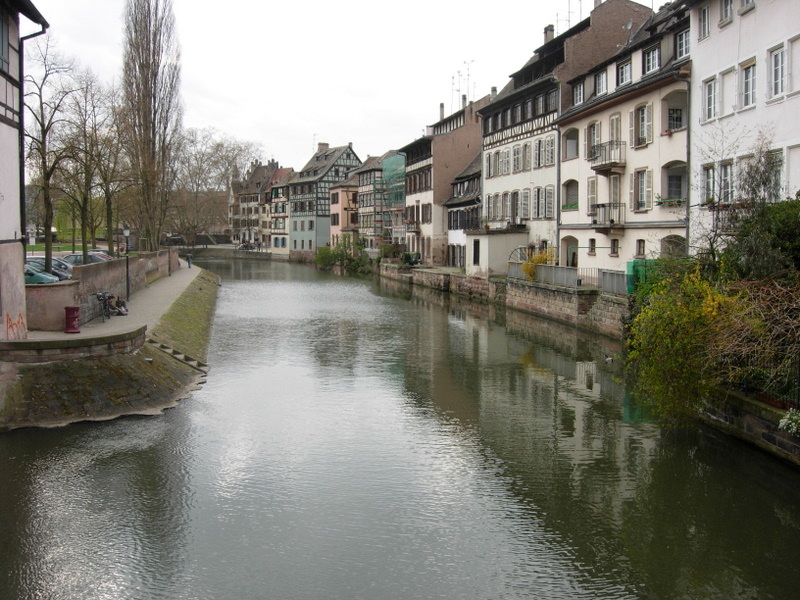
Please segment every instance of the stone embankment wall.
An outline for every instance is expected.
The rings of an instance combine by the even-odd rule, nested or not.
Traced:
[[[602,294],[596,289],[574,288],[544,284],[515,279],[469,277],[459,272],[442,268],[409,268],[394,264],[381,263],[380,276],[396,280],[406,280],[413,284],[467,297],[476,301],[496,303],[512,309],[558,321],[615,338],[622,339],[624,332],[624,323],[629,313],[628,300],[624,297]]]
[[[739,438],[800,467],[800,439],[778,428],[778,423],[787,411],[753,399],[732,393],[728,393],[708,404],[703,413],[702,418],[709,425],[728,434]]]
[[[203,270],[177,300],[147,336],[159,344],[143,343],[145,331],[141,330],[93,344],[87,339],[60,341],[61,348],[55,348],[57,342],[21,342],[30,346],[30,363],[19,360],[12,362],[0,361],[0,432],[25,427],[56,427],[79,421],[102,421],[126,415],[157,414],[177,404],[204,381],[205,374],[163,346],[204,361],[210,336],[219,282],[219,277]],[[46,353],[61,353],[61,359],[38,364],[30,364]],[[69,343],[84,345],[82,349],[70,349]]]

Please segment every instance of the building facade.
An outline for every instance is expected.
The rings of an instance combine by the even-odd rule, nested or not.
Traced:
[[[399,150],[405,157],[405,205],[406,247],[409,252],[420,254],[421,263],[435,265],[443,265],[447,263],[448,252],[447,213],[445,202],[450,198],[452,181],[473,159],[481,144],[481,131],[479,111],[491,98],[487,96],[477,101],[468,103],[462,96],[462,108],[448,117],[444,117],[444,106],[440,105],[440,120],[428,128],[428,134]]]
[[[23,147],[23,114],[24,98],[22,86],[23,76],[23,39],[20,34],[20,16],[24,17],[42,28],[36,35],[44,33],[49,24],[30,1],[10,0],[0,4],[0,319],[0,340],[27,339],[27,321],[24,270],[26,226],[23,167],[20,161]]]
[[[361,165],[361,161],[350,145],[331,148],[327,143],[319,143],[317,152],[293,179],[289,185],[290,191],[289,233],[290,255],[300,260],[311,260],[319,245],[327,245],[330,241],[330,188],[346,179],[352,170]]]
[[[481,256],[467,256],[467,274],[484,277],[506,270],[510,247],[529,246],[541,252],[558,245],[559,206],[575,204],[576,198],[561,199],[559,182],[560,138],[556,119],[571,105],[570,80],[600,62],[608,59],[629,42],[632,35],[652,13],[646,6],[627,0],[607,0],[596,4],[590,16],[557,37],[551,24],[544,29],[544,42],[522,68],[513,74],[508,84],[480,113],[483,119],[483,201],[482,218],[490,231],[474,232],[468,246]]]
[[[561,139],[561,164],[559,190],[559,264],[575,267],[625,270],[629,261],[686,252],[689,188],[688,165],[689,53],[685,42],[689,31],[689,16],[682,4],[678,2],[667,5],[645,22],[617,54],[570,81],[572,104],[558,120]]]
[[[690,166],[693,189],[697,191],[690,215],[692,249],[697,250],[708,244],[709,238],[725,227],[742,193],[738,182],[741,171],[762,141],[765,149],[772,153],[780,167],[775,182],[774,201],[795,196],[800,186],[800,22],[796,15],[798,4],[790,0],[692,0],[685,3],[690,7],[691,31],[687,44],[691,45],[692,72],[691,105],[692,148]]]

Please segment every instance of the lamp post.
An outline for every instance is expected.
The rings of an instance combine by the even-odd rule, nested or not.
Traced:
[[[123,234],[125,238],[126,246],[125,244],[126,254],[125,256],[126,260],[126,296],[125,300],[130,302],[130,284],[129,261],[129,245],[130,227],[126,223],[123,227]]]

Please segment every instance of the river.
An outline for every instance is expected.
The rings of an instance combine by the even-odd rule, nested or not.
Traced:
[[[0,435],[0,467],[4,490],[0,498],[0,598],[7,600],[234,599],[324,600],[497,599],[790,599],[800,595],[800,472],[750,447],[703,428],[664,432],[630,401],[621,376],[619,344],[552,323],[386,282],[333,277],[305,266],[263,262],[196,262],[223,275],[208,361],[213,366],[205,386],[163,416],[130,418],[49,430],[22,430]]]

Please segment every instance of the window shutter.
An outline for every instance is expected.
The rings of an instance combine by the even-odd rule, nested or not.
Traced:
[[[653,140],[653,128],[652,119],[653,107],[652,103],[646,105],[645,110],[645,136],[647,143],[651,143]]]
[[[636,210],[636,201],[635,203],[636,198],[635,191],[636,181],[635,174],[630,174],[630,183],[629,202],[630,210]]]
[[[584,130],[584,155],[587,160],[591,160],[590,148],[589,131],[590,127],[588,125]]]
[[[635,111],[629,111],[629,147],[634,148],[636,144],[635,133]]]
[[[546,218],[552,218],[554,214],[554,189],[552,186],[548,186],[545,190],[545,204]]]
[[[596,199],[597,181],[596,177],[590,177],[587,181],[587,214],[592,215],[596,209],[593,207],[596,203]]]
[[[647,209],[652,209],[652,195],[653,171],[650,169],[646,171],[645,190],[645,205]]]
[[[541,144],[539,139],[534,142],[534,155],[533,164],[534,168],[541,166]]]

